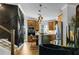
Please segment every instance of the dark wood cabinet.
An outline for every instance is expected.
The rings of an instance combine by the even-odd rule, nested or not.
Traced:
[[[38,31],[39,31],[39,22],[37,20],[35,23],[35,30]]]
[[[31,42],[36,42],[37,39],[38,41],[37,35],[36,37],[36,32],[39,31],[39,22],[34,19],[31,20],[30,18],[29,20],[27,20],[28,29],[27,33],[28,31],[28,41]]]
[[[55,30],[55,21],[50,21],[48,22],[49,30]]]

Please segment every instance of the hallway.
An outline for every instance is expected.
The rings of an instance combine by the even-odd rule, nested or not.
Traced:
[[[19,51],[16,52],[16,55],[38,55],[39,54],[39,50],[38,49],[35,45],[35,41],[34,43],[26,42],[25,42],[21,48],[17,50]]]
[[[39,55],[46,54],[50,55],[51,54],[73,54],[73,50],[74,51],[74,55],[75,54],[77,48],[79,48],[79,6],[78,4],[74,4],[70,3],[71,4],[63,3],[54,3],[56,4],[50,3],[51,4],[45,3],[46,4],[42,3],[32,4],[33,3],[26,4],[28,3],[23,4],[19,3],[13,5],[11,4],[7,4],[3,3],[5,4],[0,4],[0,43],[2,46],[3,48],[3,45],[8,46],[6,47],[10,49],[9,50],[9,52],[5,50],[8,50],[8,49],[5,49],[3,50],[7,52],[7,54],[16,55]],[[1,51],[2,49],[2,48],[0,49]],[[2,52],[1,53],[2,55]]]

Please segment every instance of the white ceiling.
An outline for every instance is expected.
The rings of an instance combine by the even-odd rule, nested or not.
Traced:
[[[42,3],[42,5],[43,5],[41,9],[42,9],[42,12],[41,13],[45,20],[47,20],[55,18],[59,13],[61,8],[63,7],[64,3]],[[36,17],[40,16],[37,14],[39,13],[38,10],[40,9],[39,4],[40,3],[21,3],[19,4],[22,9],[24,13],[25,18],[30,17],[38,18]]]
[[[55,19],[53,18],[57,19],[56,18],[59,14],[61,10],[62,7],[66,4],[70,4],[74,5],[78,3],[41,3],[43,6],[41,9],[42,9],[42,12],[41,13],[44,19],[45,20]],[[24,18],[27,19],[29,17],[36,18],[40,15],[37,14],[39,13],[38,10],[40,9],[39,5],[40,3],[12,3],[10,4],[19,5],[22,10],[24,14]]]

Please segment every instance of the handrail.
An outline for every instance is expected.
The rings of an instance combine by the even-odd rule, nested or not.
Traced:
[[[15,30],[11,30],[11,55],[14,55],[14,52],[15,48],[14,50],[15,38]]]
[[[11,55],[14,55],[14,49],[15,37],[15,30],[14,29],[10,30],[9,30],[3,26],[1,25],[0,24],[0,28],[7,32],[11,34]]]
[[[11,34],[10,30],[9,30],[3,26],[1,25],[0,24],[0,28],[7,32]]]

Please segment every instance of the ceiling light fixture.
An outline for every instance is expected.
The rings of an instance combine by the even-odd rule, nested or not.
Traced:
[[[38,12],[39,17],[38,18],[38,22],[41,22],[43,18],[41,14],[42,10],[41,10],[43,5],[41,4],[39,4],[40,9],[38,10],[39,14]]]

